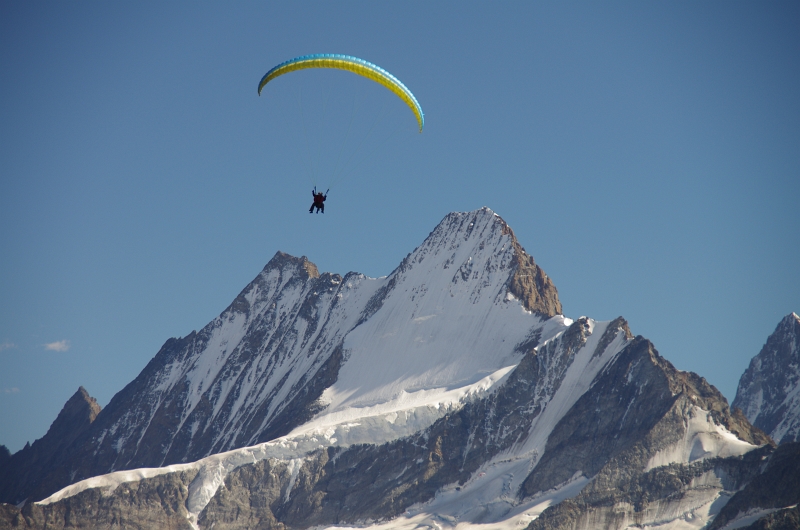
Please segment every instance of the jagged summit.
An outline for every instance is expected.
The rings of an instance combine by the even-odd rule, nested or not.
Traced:
[[[448,214],[429,235],[388,277],[375,282],[375,293],[366,304],[362,322],[346,337],[343,348],[349,361],[340,369],[338,380],[321,397],[331,411],[381,404],[387,406],[396,400],[405,400],[427,389],[471,384],[505,366],[516,364],[523,353],[516,349],[541,322],[557,314],[543,300],[560,309],[555,289],[544,274],[524,252],[506,223],[487,207],[472,212]],[[539,293],[535,280],[523,283],[514,279],[525,272],[545,279],[545,288]],[[369,367],[369,378],[364,377],[364,367]],[[525,298],[516,297],[512,285],[517,286],[516,292]],[[527,301],[537,302],[532,311]]]
[[[58,429],[62,426],[66,427],[68,425],[75,427],[85,423],[87,424],[92,423],[100,412],[101,408],[95,398],[91,397],[84,387],[80,386],[76,392],[65,404],[62,410],[52,425],[50,429]]]
[[[41,477],[48,474],[57,463],[57,457],[69,448],[73,443],[90,430],[93,423],[101,411],[101,408],[82,386],[68,400],[44,436],[34,442],[0,463],[0,477],[18,477],[19,482],[10,482],[6,480],[0,480],[0,497],[11,498],[21,491],[29,491],[33,488],[41,486]],[[60,484],[44,481],[45,489],[52,489]]]
[[[278,251],[268,263],[264,267],[264,271],[275,269],[293,269],[299,271],[305,271],[309,278],[313,279],[318,278],[320,274],[316,265],[310,262],[306,256],[303,256],[298,258],[280,251]]]
[[[427,407],[432,389],[466,388],[519,361],[525,352],[517,347],[542,334],[541,323],[561,312],[556,288],[518,242],[509,226],[489,208],[447,215],[419,246],[386,278],[369,278],[354,271],[345,275],[321,273],[309,259],[278,252],[214,321],[185,337],[169,339],[141,373],[112,399],[89,429],[57,457],[58,465],[46,471],[50,477],[39,484],[63,484],[113,470],[160,466],[192,461],[220,452],[264,442],[286,434],[326,411],[347,415],[354,407],[377,406],[389,409],[415,398],[423,408]],[[49,487],[32,491],[12,485],[13,497],[1,499],[17,502],[31,493],[37,498],[49,493]]]
[[[655,525],[680,528],[685,521],[697,528],[714,517],[721,497],[739,489],[760,470],[769,439],[728,406],[723,397],[700,376],[675,370],[644,337],[634,337],[622,317],[609,322],[563,317],[555,286],[518,242],[509,226],[487,207],[472,212],[450,213],[386,278],[320,273],[310,261],[278,252],[226,310],[201,330],[168,342],[133,382],[115,396],[84,435],[54,457],[51,471],[17,487],[16,494],[41,499],[61,486],[60,492],[17,511],[0,506],[0,522],[20,516],[40,527],[144,526],[184,528],[302,528],[356,526],[389,529],[495,527],[592,528],[595,521],[616,521],[608,528]],[[35,481],[47,487],[29,491]]]
[[[732,405],[741,409],[752,423],[766,432],[778,442],[800,441],[800,317],[793,312],[782,319],[761,350],[751,361],[749,367],[741,377],[735,398]]]
[[[100,413],[101,409],[95,398],[91,397],[82,385],[70,398],[65,404],[43,438],[34,442],[33,447],[49,444],[64,445],[71,443],[83,430],[87,429]]]
[[[417,249],[404,260],[399,269],[404,269],[426,260],[437,260],[443,269],[456,269],[451,281],[456,285],[459,281],[476,280],[481,284],[491,283],[493,275],[508,275],[503,287],[521,301],[528,310],[549,317],[563,313],[557,291],[551,280],[525,251],[516,238],[512,229],[502,218],[486,206],[471,212],[456,212],[448,214]]]

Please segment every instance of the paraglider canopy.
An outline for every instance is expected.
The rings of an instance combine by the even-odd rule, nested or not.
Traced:
[[[334,54],[315,54],[298,57],[284,62],[274,67],[265,74],[259,83],[258,88],[259,96],[266,84],[277,77],[287,73],[302,69],[313,68],[328,68],[349,71],[383,85],[397,95],[413,112],[417,120],[420,133],[424,126],[424,115],[420,105],[413,93],[397,78],[382,68],[365,60],[346,55]]]

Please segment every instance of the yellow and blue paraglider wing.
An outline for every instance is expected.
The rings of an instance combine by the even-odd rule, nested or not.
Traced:
[[[259,95],[266,84],[277,77],[298,70],[310,68],[325,68],[345,70],[375,81],[395,93],[413,112],[417,120],[421,133],[424,126],[424,114],[418,101],[410,90],[394,76],[382,68],[367,61],[351,56],[336,54],[315,54],[298,57],[284,62],[269,70],[260,81],[258,88]]]

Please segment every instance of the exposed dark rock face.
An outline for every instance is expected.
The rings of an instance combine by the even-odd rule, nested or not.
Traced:
[[[81,479],[119,469],[150,467],[194,460],[216,452],[268,440],[286,433],[315,412],[314,403],[334,376],[342,355],[333,355],[336,344],[320,351],[303,376],[292,383],[282,404],[286,411],[275,402],[275,395],[282,390],[281,382],[245,410],[232,411],[233,407],[248,391],[258,393],[261,389],[252,385],[254,377],[268,378],[286,358],[287,351],[298,342],[309,342],[308,349],[314,350],[313,331],[325,323],[325,313],[319,314],[320,296],[325,292],[326,301],[336,300],[333,291],[342,281],[337,275],[320,275],[316,267],[305,258],[295,258],[279,252],[258,276],[217,319],[200,331],[179,339],[169,339],[134,381],[117,394],[103,411],[93,413],[91,425],[60,417],[54,425],[64,423],[77,426],[70,435],[47,436],[33,445],[44,466],[29,466],[28,449],[11,458],[21,463],[15,467],[6,466],[0,500],[17,503],[27,498],[41,499],[60,488]],[[209,372],[218,371],[205,388],[192,387],[188,374],[204,368],[195,362],[198,353],[209,347],[209,340],[219,340],[221,329],[233,323],[250,320],[247,335],[231,350],[220,344],[222,366],[207,365]],[[273,408],[271,421],[264,421],[269,407]],[[270,358],[264,363],[264,352],[272,352]],[[296,328],[306,329],[305,334],[299,335]],[[59,443],[45,442],[56,437]],[[187,403],[195,404],[187,410]]]
[[[242,466],[232,472],[200,515],[198,522],[202,528],[306,528],[311,525],[384,518],[397,515],[414,503],[431,499],[440,488],[454,482],[464,482],[485,462],[500,452],[524,440],[532,423],[556,392],[578,349],[586,343],[587,320],[578,320],[563,336],[538,352],[535,339],[525,345],[526,355],[504,384],[495,392],[445,416],[423,432],[381,446],[361,445],[346,449],[328,448],[306,456],[301,462],[264,460],[255,464]],[[172,495],[176,503],[186,504],[186,492],[193,475],[185,473],[175,473],[138,482],[139,486],[124,484],[105,496],[92,489],[48,505],[29,505],[21,511],[6,505],[0,513],[10,522],[8,528],[64,528],[67,524],[83,529],[87,518],[102,522],[131,523],[133,527],[162,527],[183,528],[176,521],[187,514],[165,498],[155,498],[154,493]],[[607,328],[599,347],[606,348],[614,336],[630,337],[625,321],[619,319]],[[126,519],[135,505],[139,511],[139,526]]]
[[[511,228],[506,225],[507,231],[511,236],[515,252],[516,271],[509,284],[509,291],[522,301],[528,310],[550,317],[563,313],[556,287],[545,273],[535,262],[532,256],[528,255],[515,237]]]
[[[780,443],[791,441],[800,441],[800,355],[800,317],[793,313],[783,319],[769,338],[759,354],[754,357],[740,380],[733,406],[741,409],[749,420]]]
[[[192,480],[194,473],[178,472],[121,484],[111,494],[100,488],[89,489],[56,503],[45,505],[28,503],[21,509],[6,504],[0,505],[0,528],[42,530],[117,528],[140,530],[162,529],[171,530],[188,530],[192,528],[187,517],[186,501],[188,492],[187,484]]]
[[[649,341],[638,336],[601,375],[556,427],[547,442],[547,449],[540,462],[523,484],[521,496],[530,496],[565,482],[578,473],[595,478],[577,496],[545,510],[540,517],[529,525],[529,529],[623,528],[631,524],[653,524],[652,516],[659,504],[680,498],[692,489],[692,481],[711,471],[726,477],[742,475],[731,487],[735,488],[757,473],[760,459],[748,455],[730,459],[710,459],[684,465],[679,463],[647,469],[654,456],[687,438],[688,419],[697,414],[707,415],[707,419],[737,434],[740,439],[755,445],[767,444],[770,440],[763,432],[749,425],[745,419],[730,410],[723,396],[712,386],[695,374],[678,371],[657,353]]]
[[[24,496],[18,496],[19,491],[29,491],[38,486],[42,476],[47,474],[56,464],[55,456],[63,451],[88,431],[102,409],[82,386],[76,393],[68,400],[44,436],[16,453],[0,459],[0,499],[7,499],[17,497],[17,502],[24,500]]]
[[[554,429],[547,442],[546,450],[539,463],[523,484],[522,495],[526,497],[545,491],[565,482],[578,472],[593,477],[608,461],[644,438],[664,416],[673,403],[663,359],[658,356],[649,342],[639,337],[621,353],[616,362],[607,369],[591,390],[584,395]],[[664,443],[673,442],[674,433]],[[641,468],[647,461],[638,463]]]
[[[800,506],[793,506],[795,507],[782,509],[768,515],[758,520],[751,525],[742,528],[745,530],[797,530],[800,526]]]
[[[17,503],[29,497],[41,499],[60,488],[81,479],[119,469],[150,467],[195,460],[214,453],[271,439],[284,434],[310,417],[317,410],[314,404],[323,390],[335,377],[341,357],[334,344],[320,350],[302,377],[289,383],[286,376],[271,391],[252,400],[248,407],[234,410],[234,406],[248,393],[257,395],[263,388],[252,384],[255,378],[268,379],[287,358],[289,350],[299,342],[312,352],[320,336],[313,333],[325,324],[325,310],[335,306],[335,290],[343,280],[337,275],[319,274],[316,267],[305,258],[295,258],[279,252],[258,276],[217,319],[200,331],[179,339],[169,339],[136,379],[116,395],[89,429],[84,429],[55,447],[48,447],[51,453],[47,466],[22,473],[16,470],[9,474],[0,499]],[[250,323],[241,341],[226,350],[225,342],[218,346],[221,365],[197,365],[198,353],[213,346],[210,341],[226,340],[224,328],[246,321]],[[216,373],[204,388],[192,385],[190,374],[205,369]],[[281,392],[288,395],[278,404],[275,396]],[[264,352],[270,353],[265,363]],[[306,331],[298,335],[298,328]]]
[[[770,456],[762,473],[751,480],[742,490],[737,492],[723,508],[708,529],[715,530],[720,529],[737,517],[752,511],[768,509],[780,509],[797,505],[800,501],[800,442],[789,442],[780,445],[774,453]],[[785,516],[778,516],[772,517],[773,521],[764,524],[763,528],[771,528],[779,524],[779,519],[786,517],[788,521],[796,517],[796,513],[786,513]]]
[[[669,504],[683,504],[690,521],[693,517],[690,512],[706,503],[713,503],[719,490],[735,490],[758,474],[763,456],[773,450],[770,445],[740,457],[716,458],[688,464],[672,464],[641,472],[628,472],[617,467],[621,462],[613,462],[595,478],[600,484],[591,483],[578,495],[544,511],[541,516],[528,526],[527,530],[544,530],[588,528],[614,529],[650,525],[657,521],[661,513],[669,511]],[[717,477],[718,486],[708,484],[708,476]]]
[[[324,478],[326,465],[330,462],[330,454],[336,451],[320,450],[304,461],[294,475],[286,462],[264,460],[253,465],[243,466],[231,473],[201,514],[198,522],[200,527],[227,530],[249,528],[282,529],[295,528],[289,521],[303,521],[329,507],[331,503],[326,497],[335,496],[335,492],[315,495],[314,486]]]

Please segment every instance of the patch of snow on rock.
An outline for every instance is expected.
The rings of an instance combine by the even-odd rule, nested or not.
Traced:
[[[710,413],[694,405],[688,413],[688,418],[683,439],[669,447],[660,451],[650,459],[645,471],[675,463],[684,464],[710,458],[740,456],[758,447],[740,439],[724,427],[715,423],[712,418]]]

